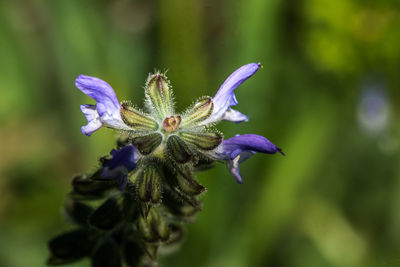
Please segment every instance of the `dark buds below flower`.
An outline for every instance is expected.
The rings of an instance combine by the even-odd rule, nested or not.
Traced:
[[[98,207],[89,218],[89,224],[99,229],[103,230],[107,230],[111,229],[121,220],[122,216],[122,205],[120,199],[113,197],[108,198],[103,204]]]
[[[89,229],[79,229],[64,233],[50,240],[48,245],[52,256],[47,263],[51,265],[56,265],[68,263],[78,260],[86,256],[90,255],[91,251],[93,247],[93,242],[90,238],[90,234]]]
[[[189,162],[192,158],[193,154],[192,152],[186,143],[179,137],[175,135],[172,135],[168,137],[167,142],[167,150],[168,154],[172,157],[172,159],[179,163],[185,163]]]
[[[131,141],[133,145],[137,148],[142,155],[147,155],[154,151],[161,143],[162,142],[162,138],[161,134],[157,133],[152,133],[147,135],[134,137]]]
[[[150,165],[142,171],[136,182],[138,196],[141,201],[147,204],[155,204],[160,202],[162,193],[161,188],[161,178],[159,173],[157,169],[154,165]]]
[[[159,210],[152,207],[147,218],[139,217],[138,227],[143,239],[147,242],[154,242],[167,241],[169,237],[169,228],[167,223],[162,217]]]

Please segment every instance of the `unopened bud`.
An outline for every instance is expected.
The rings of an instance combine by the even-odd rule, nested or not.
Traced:
[[[168,226],[164,219],[162,217],[159,211],[155,208],[151,208],[150,212],[147,218],[140,217],[139,219],[138,226],[143,239],[148,242],[153,242],[164,241],[168,240],[169,235],[169,231]]]
[[[139,111],[135,109],[127,103],[122,103],[120,111],[121,112],[121,116],[124,122],[131,127],[136,131],[153,131],[157,129],[158,128],[158,124],[152,119]]]
[[[132,138],[132,144],[138,149],[141,154],[146,155],[150,154],[152,152],[160,145],[162,141],[162,137],[161,134],[157,133],[152,133],[147,135],[141,136],[139,136]]]
[[[167,151],[168,153],[176,162],[181,163],[185,163],[191,160],[193,155],[192,152],[186,143],[179,137],[175,135],[172,135],[168,137],[167,142]]]
[[[198,101],[187,111],[183,117],[182,123],[182,127],[195,126],[197,126],[199,122],[201,122],[208,118],[211,114],[213,109],[213,103],[211,98],[209,96]]]
[[[161,191],[160,176],[155,166],[150,165],[142,172],[137,181],[137,190],[139,199],[143,202],[155,204],[161,202]]]
[[[146,87],[146,93],[152,107],[156,112],[160,119],[162,119],[166,117],[172,113],[173,100],[172,99],[172,92],[169,85],[167,78],[163,74],[157,73],[150,76],[147,82]]]
[[[184,194],[186,194],[192,196],[196,196],[200,194],[206,190],[205,188],[194,180],[193,174],[189,167],[183,167],[178,170],[178,171],[176,175],[170,175],[166,176],[166,178],[171,187],[174,188]]]
[[[183,140],[188,143],[202,150],[211,150],[215,148],[222,142],[223,138],[222,134],[215,132],[181,132],[180,135]]]
[[[121,205],[122,199],[115,197],[111,197],[108,199],[93,212],[89,218],[89,224],[99,229],[103,230],[107,230],[111,229],[119,222],[122,217],[122,209]]]
[[[164,193],[163,204],[167,207],[170,212],[182,220],[190,221],[192,220],[192,216],[201,210],[201,202],[197,200],[193,197],[184,196],[175,191],[174,192],[167,190]]]

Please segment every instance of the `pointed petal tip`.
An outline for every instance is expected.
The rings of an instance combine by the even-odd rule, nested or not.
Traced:
[[[242,178],[238,179],[237,177],[236,179],[237,183],[241,185],[242,183],[243,185],[243,181]]]
[[[277,150],[281,155],[286,156],[284,152],[283,152],[281,148],[277,148]]]

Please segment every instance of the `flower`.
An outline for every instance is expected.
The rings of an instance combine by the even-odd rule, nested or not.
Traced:
[[[79,75],[75,82],[77,88],[90,97],[97,101],[97,105],[81,105],[80,108],[88,121],[87,125],[81,128],[82,133],[89,136],[103,125],[116,129],[127,130],[131,130],[123,121],[120,114],[120,109],[121,107],[117,97],[114,91],[110,85],[104,81],[98,78],[83,75]]]
[[[238,122],[248,121],[248,117],[236,110],[230,108],[230,107],[238,104],[234,91],[238,86],[257,72],[261,65],[260,63],[251,63],[241,67],[231,74],[225,81],[221,86],[216,94],[212,99],[214,106],[212,113],[208,120],[202,123],[205,124],[221,121],[219,120],[225,120],[240,123]]]
[[[126,186],[128,173],[135,169],[140,156],[137,152],[136,148],[132,145],[128,145],[119,150],[112,149],[110,153],[112,157],[105,165],[102,170],[101,175],[104,178],[113,179],[117,179],[119,182],[119,188],[122,189]]]
[[[81,75],[76,78],[76,86],[85,94],[97,101],[97,105],[81,105],[81,109],[88,121],[87,125],[82,127],[82,133],[89,136],[102,126],[104,126],[126,132],[129,137],[127,143],[129,145],[118,151],[111,151],[113,158],[103,168],[102,176],[106,178],[116,178],[120,180],[120,187],[124,187],[127,182],[128,173],[135,168],[139,157],[144,157],[142,165],[139,169],[146,169],[147,165],[158,165],[163,164],[171,167],[173,173],[183,173],[182,169],[193,166],[202,159],[211,159],[212,161],[225,160],[231,173],[240,184],[242,180],[239,169],[239,164],[257,152],[273,154],[277,151],[283,154],[277,147],[264,137],[252,134],[243,135],[224,140],[222,134],[210,126],[222,120],[237,122],[247,121],[249,117],[230,107],[239,104],[233,91],[242,83],[256,73],[261,66],[261,63],[249,63],[236,70],[226,79],[217,92],[214,97],[203,97],[196,102],[183,113],[176,113],[172,89],[166,76],[159,72],[149,75],[145,88],[145,111],[141,111],[127,102],[120,103],[114,91],[109,84],[98,78]]]
[[[223,141],[222,143],[216,151],[217,158],[224,160],[226,160],[227,166],[230,172],[239,184],[243,183],[239,168],[239,164],[249,158],[257,152],[271,154],[275,154],[277,151],[284,155],[284,153],[265,137],[253,134],[245,134],[243,135],[238,135],[232,138]]]

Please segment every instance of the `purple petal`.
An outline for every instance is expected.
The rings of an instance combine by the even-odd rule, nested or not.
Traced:
[[[239,154],[244,151],[251,151],[263,153],[273,154],[278,151],[282,154],[281,150],[277,148],[274,144],[267,139],[265,137],[253,134],[246,134],[244,135],[238,135],[232,138],[223,141],[222,147],[223,145],[224,154],[230,155],[231,159],[235,158]]]
[[[81,128],[81,132],[86,135],[89,136],[103,125],[101,121],[98,113],[96,109],[96,106],[92,105],[81,105],[80,108],[81,110],[84,114],[88,122],[87,126],[82,126]]]
[[[104,178],[113,179],[117,179],[119,182],[119,187],[121,190],[126,186],[128,173],[136,168],[136,164],[139,159],[139,155],[137,152],[135,146],[129,145],[119,150],[113,150],[109,153],[112,155],[112,159],[105,165],[100,175]]]
[[[238,183],[243,183],[239,168],[239,163],[243,162],[249,158],[257,152],[264,153],[273,154],[277,152],[277,151],[284,155],[282,151],[266,138],[258,135],[252,134],[246,134],[244,135],[238,135],[232,138],[223,141],[221,145],[216,152],[217,158],[221,159],[226,160],[228,169],[232,175],[236,179]]]
[[[230,160],[228,161],[227,162],[227,167],[231,174],[239,184],[242,184],[243,182],[243,180],[240,173],[239,164],[239,160]]]
[[[77,77],[75,83],[77,88],[90,97],[97,101],[96,108],[95,110],[93,105],[83,105],[84,109],[81,105],[82,112],[84,113],[89,122],[87,126],[82,127],[82,133],[83,133],[89,136],[95,131],[99,129],[104,124],[112,128],[124,130],[132,130],[122,120],[120,112],[120,105],[115,93],[109,84],[102,80],[97,78],[83,75]]]
[[[229,108],[228,109],[223,115],[221,119],[221,120],[225,120],[238,123],[245,121],[246,122],[250,119],[245,115],[236,110]]]
[[[113,110],[117,109],[119,112],[120,106],[117,96],[114,91],[110,85],[106,82],[98,78],[83,75],[79,75],[75,81],[76,87],[84,93],[98,102],[101,103],[109,109]]]
[[[223,118],[225,112],[232,106],[238,104],[235,96],[234,91],[237,87],[254,74],[255,74],[261,65],[258,63],[251,63],[241,67],[231,74],[221,86],[216,94],[213,99],[214,106],[213,111],[211,117],[211,121],[217,121],[222,119],[229,120],[231,119],[228,117]],[[241,121],[245,120],[243,116]],[[246,115],[240,114],[244,116]]]

